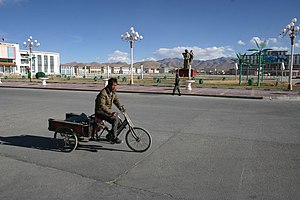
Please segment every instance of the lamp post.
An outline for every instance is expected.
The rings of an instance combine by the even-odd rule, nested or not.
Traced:
[[[140,68],[141,66],[141,78],[143,81],[143,73],[144,67],[143,69],[143,64],[141,64]]]
[[[132,86],[133,82],[133,46],[135,41],[142,40],[143,38],[143,36],[142,35],[138,35],[140,34],[134,30],[134,27],[131,27],[130,30],[130,32],[127,32],[123,35],[121,35],[121,39],[125,41],[129,41],[130,43],[130,52],[131,68],[131,76],[130,83]]]
[[[283,71],[285,70],[285,66],[283,61],[281,64],[281,83],[283,80]]]
[[[108,85],[108,81],[110,76],[110,71],[109,73],[110,69],[109,65],[107,65],[106,68],[106,78],[102,80],[104,80],[104,86],[106,87]]]
[[[40,44],[37,40],[33,40],[32,36],[28,36],[30,37],[26,40],[28,41],[23,42],[23,46],[25,47],[29,47],[30,56],[29,60],[30,62],[30,66],[28,70],[28,72],[30,75],[30,83],[32,80],[32,72],[31,74],[32,68],[32,48],[35,47],[39,47],[40,45]]]
[[[291,90],[292,90],[292,78],[293,62],[294,46],[297,33],[298,35],[299,33],[299,26],[295,26],[296,21],[297,23],[297,18],[293,18],[291,22],[283,29],[282,28],[282,33],[280,34],[283,38],[287,33],[291,39],[291,55],[289,71],[289,82],[288,89]]]
[[[107,79],[109,79],[110,75],[110,68],[108,64],[107,66],[107,70],[106,68],[107,74]]]
[[[86,65],[84,67],[84,74],[83,78],[87,78]]]
[[[233,63],[235,64],[235,81],[237,79],[237,75],[238,65],[237,63]]]

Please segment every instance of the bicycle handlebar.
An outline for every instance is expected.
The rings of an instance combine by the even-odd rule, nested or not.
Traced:
[[[124,113],[126,110],[124,106],[125,105],[121,105],[120,109],[119,110]]]

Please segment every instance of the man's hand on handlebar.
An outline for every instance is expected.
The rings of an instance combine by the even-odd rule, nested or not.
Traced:
[[[116,117],[117,117],[119,113],[117,112],[113,112],[112,115]]]
[[[119,109],[120,111],[125,112],[126,110],[123,104]]]

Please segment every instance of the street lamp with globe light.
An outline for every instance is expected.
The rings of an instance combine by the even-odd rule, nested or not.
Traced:
[[[123,35],[121,35],[121,39],[125,41],[129,41],[130,43],[130,52],[131,68],[131,76],[130,83],[132,86],[133,82],[133,45],[135,41],[142,40],[143,38],[143,36],[142,35],[138,35],[140,34],[134,30],[134,27],[131,27],[130,30],[130,32],[127,32]]]
[[[299,34],[299,26],[295,26],[296,21],[297,23],[297,18],[293,18],[291,22],[283,29],[282,30],[281,37],[283,37],[288,34],[291,39],[291,55],[289,71],[289,82],[288,89],[291,90],[292,90],[292,77],[293,63],[294,47],[296,36],[297,35]]]
[[[25,47],[29,47],[30,56],[29,60],[30,62],[30,66],[28,70],[29,75],[30,79],[30,83],[32,80],[32,76],[31,72],[32,68],[32,48],[35,47],[39,47],[40,45],[40,44],[37,40],[33,40],[32,36],[28,36],[30,37],[26,40],[28,41],[23,42],[23,46]]]

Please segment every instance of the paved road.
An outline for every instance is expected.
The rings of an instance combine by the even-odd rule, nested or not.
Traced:
[[[65,112],[92,113],[96,92],[41,90],[0,88],[0,160],[0,199],[81,199],[201,199],[205,200],[216,199],[265,199],[276,200],[289,199],[293,200],[300,199],[300,146],[299,123],[300,101],[278,101],[247,99],[238,99],[184,96],[179,97],[168,95],[121,93],[120,96],[135,124],[144,127],[152,134],[153,144],[150,150],[144,153],[132,153],[125,144],[116,145],[94,142],[83,142],[78,150],[68,154],[59,152],[51,143],[52,133],[47,130],[47,121],[49,117],[63,119]]]

